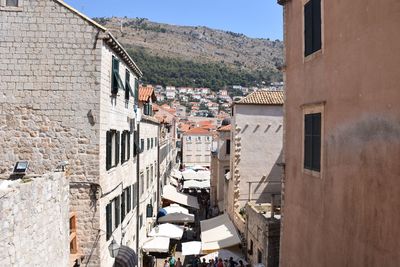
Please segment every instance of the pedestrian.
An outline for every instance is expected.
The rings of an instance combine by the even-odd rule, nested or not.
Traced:
[[[176,261],[174,257],[175,256],[171,256],[169,260],[169,263],[170,267],[175,267],[175,263]]]
[[[228,260],[229,259],[225,258],[223,264],[224,267],[228,267]]]
[[[229,267],[236,267],[236,266],[238,263],[232,259],[234,258],[232,257],[230,257],[229,262]]]
[[[218,259],[217,267],[224,267],[224,265],[221,258]]]
[[[195,256],[192,261],[192,266],[195,267],[199,267],[199,264],[197,256]]]
[[[207,264],[205,258],[203,258],[202,262],[201,267],[207,267]]]
[[[169,265],[168,260],[165,260],[164,265],[164,267],[169,267]]]
[[[182,263],[179,257],[178,260],[176,262],[175,267],[182,267]]]
[[[241,260],[239,260],[239,267],[244,267],[243,261]]]

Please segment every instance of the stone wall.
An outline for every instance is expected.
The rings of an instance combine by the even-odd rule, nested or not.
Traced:
[[[68,183],[63,173],[51,173],[38,178],[10,181],[0,181],[0,266],[68,266],[69,256],[69,194]]]

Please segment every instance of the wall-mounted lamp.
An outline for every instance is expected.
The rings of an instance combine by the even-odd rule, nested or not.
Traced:
[[[110,255],[112,258],[116,258],[118,254],[120,247],[120,246],[115,240],[113,236],[113,239],[109,245],[108,247]]]
[[[27,171],[29,166],[29,162],[26,160],[20,160],[22,161],[17,161],[15,165],[13,170],[13,174],[25,175]]]

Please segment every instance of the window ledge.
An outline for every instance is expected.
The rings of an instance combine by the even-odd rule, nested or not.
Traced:
[[[307,169],[304,169],[303,167],[303,174],[317,178],[321,178],[321,172],[311,170]]]
[[[22,12],[23,10],[23,8],[21,7],[16,7],[6,6],[2,6],[1,8],[0,6],[0,11],[7,11],[18,12]]]
[[[304,57],[304,62],[307,62],[311,61],[316,58],[321,56],[322,54],[322,49],[321,49],[317,51],[316,51],[309,55]]]

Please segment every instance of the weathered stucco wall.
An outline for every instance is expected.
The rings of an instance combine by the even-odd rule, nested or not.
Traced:
[[[0,266],[68,266],[69,262],[69,189],[68,182],[63,173],[50,173],[41,177],[24,180],[6,181],[0,180]]]
[[[399,83],[400,55],[397,51],[400,44],[398,29],[400,22],[400,1],[394,0],[374,1],[370,0],[330,1],[322,1],[323,47],[313,58],[303,60],[303,1],[287,1],[285,7],[286,41],[286,145],[285,150],[286,168],[281,266],[317,267],[324,266],[398,266],[400,261],[398,242],[400,238],[400,213],[400,196],[398,192],[400,172],[400,111],[398,102],[400,98]],[[324,110],[321,173],[320,177],[311,176],[302,172],[303,121],[302,105],[324,102]]]

